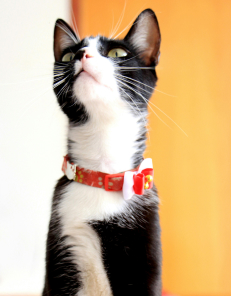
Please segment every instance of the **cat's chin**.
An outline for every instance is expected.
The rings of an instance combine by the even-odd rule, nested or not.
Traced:
[[[89,73],[89,72],[82,70],[78,76],[74,84],[74,91],[76,95],[81,101],[84,105],[87,102],[92,101],[96,101],[103,102],[107,104],[114,97],[119,95],[118,91],[117,89],[110,86],[106,83],[104,83],[99,79],[98,79]]]
[[[78,78],[79,79],[80,77],[85,80],[86,78],[87,80],[86,84],[87,83],[90,83],[88,82],[92,83],[96,82],[97,84],[101,84],[96,78],[86,71],[84,70],[82,70],[79,75]],[[91,80],[94,80],[94,82],[91,82]]]

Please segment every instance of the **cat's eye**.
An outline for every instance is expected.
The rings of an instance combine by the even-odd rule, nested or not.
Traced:
[[[73,59],[75,55],[74,53],[69,53],[65,54],[62,58],[62,62],[70,62],[72,59],[73,61]]]
[[[127,53],[124,49],[120,48],[115,48],[111,49],[108,53],[108,57],[114,58],[123,57],[127,56]]]

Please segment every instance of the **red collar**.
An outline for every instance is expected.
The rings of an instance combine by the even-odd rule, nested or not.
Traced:
[[[143,167],[142,171],[138,170],[141,168],[142,164],[145,160],[136,168],[129,171],[123,172],[116,174],[109,174],[98,171],[89,170],[89,169],[82,168],[74,164],[69,162],[69,155],[65,155],[63,163],[62,170],[69,180],[73,180],[79,183],[81,183],[89,186],[101,188],[107,191],[119,191],[127,189],[127,183],[125,187],[125,173],[132,175],[132,179],[134,180],[133,184],[128,186],[132,187],[133,194],[143,195],[145,189],[151,189],[153,185],[153,167]],[[124,198],[129,199],[130,198]]]

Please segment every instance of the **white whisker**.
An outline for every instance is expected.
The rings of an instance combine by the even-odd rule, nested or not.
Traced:
[[[122,22],[124,15],[126,7],[126,0],[124,6],[124,7],[122,12],[116,25],[115,28],[109,38],[110,38],[114,37],[112,36],[115,35],[119,28]]]
[[[161,91],[156,88],[155,87],[155,91],[156,91],[168,96],[177,98],[177,96],[171,95],[162,91]]]
[[[143,83],[139,81],[126,76],[126,78],[133,81],[141,84],[151,89],[159,92],[168,96],[174,97],[178,97],[177,96],[171,95],[162,91],[161,91],[156,88],[151,87],[146,84]],[[124,77],[123,75],[117,73],[114,75],[118,75]]]
[[[73,23],[73,27],[76,34],[79,38],[80,40],[80,36],[77,25],[74,12],[73,10],[73,6],[71,4],[71,11]]]
[[[114,68],[118,68],[122,70],[135,70],[146,69],[150,69],[154,70],[155,69],[154,65],[153,67],[131,67],[119,66],[121,67],[116,67]]]
[[[129,78],[131,77],[124,76],[120,74],[116,73],[115,75],[122,76],[120,77],[126,78],[133,81],[141,84],[151,89],[152,89],[152,91],[156,88],[152,87],[151,87],[146,84],[143,83],[135,79]]]
[[[78,41],[79,40],[77,40],[75,35],[73,35],[73,33],[71,31],[60,24],[55,25],[57,26],[65,32],[77,45]]]
[[[148,91],[143,88],[132,82],[125,78],[128,78],[125,76],[119,75],[123,77],[123,78],[120,77],[119,79],[123,80],[123,81],[135,86],[138,88],[139,88],[148,93],[151,94],[154,92],[152,91],[153,92]]]
[[[118,34],[112,39],[115,39],[125,31],[127,30],[127,28],[131,26],[131,24],[135,23],[134,24],[135,26],[136,22],[134,22],[136,18],[135,16],[132,20],[133,21],[130,21],[128,25]],[[142,8],[141,10],[143,10]]]
[[[114,12],[112,9],[112,24],[111,29],[109,35],[110,36],[112,36],[113,29],[114,23]],[[109,36],[109,38],[110,38],[110,37]]]
[[[162,123],[163,123],[171,129],[172,129],[168,124],[161,119],[158,115],[152,108],[149,104],[148,100],[144,97],[138,92],[134,90],[134,89],[130,87],[126,84],[120,81],[120,83],[121,83],[130,89],[142,98],[147,104],[152,111]]]
[[[142,121],[143,121],[145,126],[147,125],[147,121],[142,114],[142,112],[141,112],[139,107],[138,107],[136,103],[131,97],[132,96],[129,96],[125,90],[121,87],[119,87],[131,100],[133,103],[134,104],[135,104],[139,112],[139,114],[141,117]],[[132,109],[137,113],[135,114],[138,114],[137,111],[133,108],[131,104],[128,103],[130,102],[127,102]],[[150,134],[147,128],[147,132],[149,140],[150,140]]]
[[[188,136],[184,130],[169,116],[163,111],[153,103],[150,101],[148,102],[151,104],[156,108],[162,113],[171,121],[186,135],[188,138]]]

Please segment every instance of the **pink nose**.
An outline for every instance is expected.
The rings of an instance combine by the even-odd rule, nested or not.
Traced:
[[[86,59],[87,58],[92,58],[93,56],[94,55],[90,55],[89,53],[84,55]]]
[[[85,61],[83,60],[94,57],[93,53],[87,48],[86,48],[84,52],[84,54],[81,60]]]

